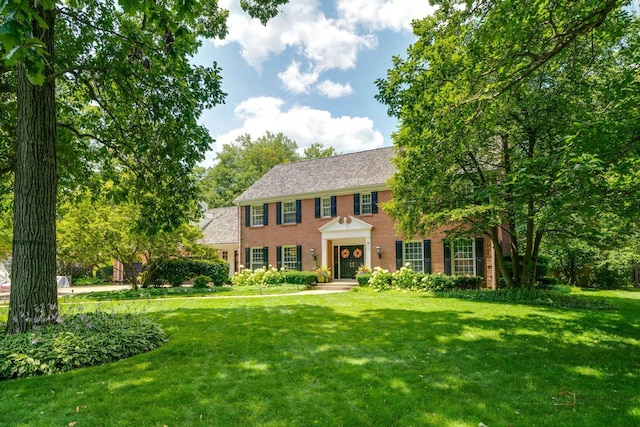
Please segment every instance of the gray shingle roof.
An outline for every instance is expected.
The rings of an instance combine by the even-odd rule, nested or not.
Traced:
[[[242,204],[278,198],[298,196],[306,194],[338,193],[357,188],[378,186],[386,188],[386,182],[395,172],[395,167],[391,160],[394,153],[393,147],[387,147],[378,149],[278,165],[272,169],[233,201],[238,204]]]
[[[212,245],[234,243],[238,243],[238,207],[230,207],[210,209],[204,212],[199,224],[203,232],[202,244]]]

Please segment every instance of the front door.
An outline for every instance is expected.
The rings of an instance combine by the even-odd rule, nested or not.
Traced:
[[[357,245],[355,246],[340,246],[339,250],[340,264],[340,278],[344,279],[348,278],[353,280],[356,276],[357,271],[360,266],[364,264],[364,245]]]

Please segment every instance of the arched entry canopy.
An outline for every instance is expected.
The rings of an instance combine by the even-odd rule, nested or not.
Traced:
[[[319,228],[322,236],[322,265],[327,266],[332,266],[332,269],[334,278],[355,278],[355,274],[360,265],[364,265],[370,268],[372,264],[371,235],[372,225],[352,216],[346,217],[337,217],[326,224]]]

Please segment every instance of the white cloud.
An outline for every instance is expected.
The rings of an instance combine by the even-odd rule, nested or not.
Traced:
[[[419,19],[429,15],[435,10],[427,1],[405,0],[337,0],[337,7],[340,18],[352,25],[364,25],[373,30],[382,30],[387,29],[398,32],[411,29],[410,23],[414,19]]]
[[[239,104],[234,110],[235,116],[242,122],[242,126],[215,137],[218,150],[226,143],[234,142],[239,135],[250,134],[254,139],[262,136],[268,131],[275,133],[281,132],[288,137],[297,142],[300,152],[315,142],[321,142],[325,147],[332,146],[338,151],[344,153],[378,148],[384,145],[384,139],[381,133],[374,129],[374,122],[366,117],[353,117],[349,116],[333,117],[329,111],[315,109],[305,106],[293,106],[288,109],[282,99],[270,97],[259,97],[248,99]],[[209,161],[205,161],[205,165],[210,165]],[[208,160],[213,157],[208,155]]]
[[[293,61],[285,71],[278,74],[278,76],[283,83],[288,91],[298,94],[303,93],[308,93],[311,86],[318,80],[319,74],[315,71],[307,73],[300,71],[300,63]]]
[[[317,88],[321,93],[330,98],[338,98],[344,96],[349,95],[353,93],[353,89],[349,83],[345,84],[341,84],[328,80],[324,80],[317,85]]]
[[[349,69],[355,67],[359,49],[374,49],[377,45],[377,38],[371,34],[360,35],[352,25],[346,21],[327,18],[321,10],[318,0],[295,0],[283,6],[280,14],[264,26],[241,11],[235,0],[220,1],[220,6],[231,10],[228,21],[229,33],[225,40],[215,40],[214,44],[219,46],[234,42],[241,44],[241,56],[254,68],[260,70],[263,62],[273,55],[277,55],[289,48],[312,63],[314,72],[320,72],[332,69]]]

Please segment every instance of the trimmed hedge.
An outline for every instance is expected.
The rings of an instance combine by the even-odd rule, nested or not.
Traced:
[[[366,274],[360,274],[356,276],[356,280],[357,280],[359,286],[364,287],[369,286],[369,281],[372,275],[373,274],[368,273]]]
[[[311,285],[317,281],[317,275],[315,272],[295,271],[287,271],[283,273],[283,283],[292,284],[307,285]]]
[[[177,258],[175,259],[166,259],[156,263],[152,271],[150,281],[151,284],[157,286],[169,284],[173,286],[179,286],[186,281],[199,276],[208,276],[215,287],[225,285],[229,280],[229,266],[228,262],[223,260],[215,261],[201,260],[185,258]]]

